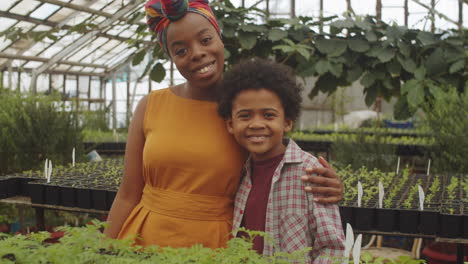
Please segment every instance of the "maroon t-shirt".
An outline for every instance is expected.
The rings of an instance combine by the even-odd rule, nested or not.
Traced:
[[[271,185],[274,172],[284,155],[284,153],[270,159],[262,161],[252,161],[252,171],[251,176],[252,184],[252,188],[246,203],[245,211],[241,225],[249,230],[261,231],[265,231],[265,224],[266,212]],[[263,237],[255,237],[253,243],[254,241],[253,249],[262,254],[264,246],[264,242]],[[238,234],[242,236],[246,234]]]

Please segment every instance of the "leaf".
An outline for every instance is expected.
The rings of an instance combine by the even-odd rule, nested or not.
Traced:
[[[367,72],[366,72],[362,78],[360,82],[364,87],[370,87],[371,85],[375,83],[376,79],[375,75],[373,73]]]
[[[297,52],[307,60],[309,60],[310,56],[311,56],[311,52],[308,50],[304,48],[300,48],[300,47],[296,49]]]
[[[247,50],[251,50],[255,45],[257,41],[257,35],[254,33],[249,32],[239,31],[239,42],[243,48]]]
[[[383,63],[390,61],[395,55],[395,51],[394,50],[389,48],[384,48],[386,49],[382,49],[377,56],[378,59]]]
[[[225,26],[222,31],[222,35],[227,38],[234,38],[235,36],[235,32],[236,32],[234,28],[229,26]]]
[[[411,90],[415,88],[418,84],[419,83],[418,80],[414,79],[412,79],[407,81],[402,85],[401,89],[401,93],[402,95],[406,94]]]
[[[231,54],[229,50],[225,48],[224,51],[224,56],[225,60],[229,59],[231,55]]]
[[[355,23],[356,26],[362,29],[368,31],[366,30],[371,30],[372,28],[372,24],[366,21],[364,21],[356,20]]]
[[[320,75],[322,75],[329,71],[329,62],[327,60],[323,59],[321,60],[319,60],[315,65],[315,71]]]
[[[404,58],[400,56],[397,56],[397,58],[403,68],[404,69],[408,72],[413,73],[416,69],[417,67],[415,62],[410,58]]]
[[[359,79],[361,76],[363,72],[363,68],[357,65],[347,71],[346,81],[347,80],[349,82],[353,82]]]
[[[361,39],[349,39],[347,42],[349,48],[354,51],[359,52],[365,52],[370,49],[370,46],[368,42]]]
[[[421,104],[424,100],[424,88],[418,81],[415,86],[410,89],[407,96],[408,102],[410,106],[415,108]]]
[[[407,28],[403,26],[398,26],[394,25],[387,28],[386,37],[387,35],[388,40],[393,41],[399,40],[406,32],[407,30]]]
[[[426,69],[423,67],[419,67],[414,73],[416,79],[419,80],[423,80],[425,78],[426,74]]]
[[[165,78],[166,72],[166,71],[161,63],[158,63],[154,65],[150,73],[150,78],[154,81],[159,83]]]
[[[365,98],[365,102],[368,107],[372,106],[372,105],[375,101],[377,97],[378,91],[378,87],[374,87],[376,86],[372,87],[368,87],[366,90]]]
[[[435,75],[444,72],[447,66],[446,61],[445,61],[442,48],[437,48],[427,59],[425,65],[427,72],[428,75]]]
[[[404,56],[406,57],[410,57],[411,53],[411,49],[410,48],[406,43],[402,42],[398,42],[398,44],[397,44],[399,48],[400,53]]]
[[[401,64],[396,60],[394,59],[392,60],[386,64],[386,67],[389,73],[394,77],[399,76],[401,71]]]
[[[268,33],[268,39],[272,41],[278,41],[282,39],[287,37],[288,34],[287,31],[282,30],[278,29],[271,29]]]
[[[423,46],[431,45],[437,43],[437,40],[433,34],[429,32],[424,31],[420,31],[417,36],[417,39],[421,42]]]
[[[138,52],[135,56],[132,61],[132,65],[135,66],[141,63],[145,57],[147,51],[145,50],[141,50],[143,51]]]
[[[463,69],[464,69],[465,65],[465,61],[463,60],[458,60],[458,61],[452,64],[449,69],[449,73],[452,74],[457,72]]]
[[[345,41],[344,40],[336,39],[316,39],[316,46],[319,51],[330,56],[338,56],[342,54],[346,51],[347,45]]]
[[[317,82],[315,83],[315,87],[318,87],[320,91],[327,93],[331,93],[331,92],[335,91],[338,85],[338,79],[331,74],[327,73],[318,78]]]
[[[242,25],[238,28],[241,30],[247,32],[257,33],[258,32],[266,32],[267,30],[267,28],[263,25],[252,24],[248,24],[246,25]]]
[[[293,47],[286,45],[278,45],[271,48],[274,50],[280,50],[285,53],[289,53],[294,51]]]
[[[343,71],[343,64],[337,63],[329,63],[329,69],[330,73],[332,73],[335,77],[339,78],[341,75]]]
[[[376,42],[378,39],[377,35],[372,31],[367,31],[365,34],[365,38],[370,42]]]

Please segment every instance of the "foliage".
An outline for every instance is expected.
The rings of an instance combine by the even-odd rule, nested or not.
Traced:
[[[18,215],[18,211],[16,206],[11,204],[0,203],[0,224],[9,224],[13,223],[16,219],[15,216]]]
[[[89,129],[86,127],[83,131],[83,137],[85,142],[126,142],[127,138],[127,133],[125,132],[110,131],[96,130]]]
[[[252,249],[252,242],[239,238],[233,238],[228,243],[228,247],[214,250],[197,245],[190,248],[160,248],[153,246],[144,248],[138,245],[134,245],[132,240],[115,240],[106,238],[99,230],[105,225],[94,220],[92,225],[84,227],[63,227],[58,229],[65,232],[59,243],[52,244],[44,243],[50,236],[48,232],[33,233],[27,236],[7,236],[0,241],[0,257],[4,263],[63,263],[63,259],[67,259],[67,263],[166,263],[194,263],[207,264],[222,263],[226,264],[243,263],[270,263],[285,264],[295,261],[299,263],[307,249],[302,250],[292,254],[278,253],[271,257],[265,257],[258,254]]]
[[[468,172],[468,162],[465,161],[468,156],[468,123],[466,119],[468,115],[468,92],[459,93],[454,87],[446,88],[439,88],[448,90],[445,92],[439,92],[435,98],[429,102],[425,104],[426,122],[427,126],[431,131],[434,137],[434,143],[431,155],[434,160],[434,167],[440,171],[449,172],[459,172],[464,173]],[[468,87],[468,81],[465,86]]]
[[[63,106],[57,105],[56,101],[61,101],[56,98],[38,95],[21,94],[7,90],[2,90],[0,96],[0,145],[0,174],[16,172],[39,167],[46,158],[51,159],[54,163],[59,164],[71,159],[71,154],[74,146],[78,151],[81,147],[82,138],[77,116],[72,112],[67,112]]]
[[[212,8],[218,20],[225,46],[226,68],[246,58],[257,56],[265,58],[273,58],[292,67],[300,77],[318,76],[318,79],[309,95],[312,98],[320,92],[331,94],[340,86],[345,87],[358,80],[364,86],[365,101],[369,106],[379,97],[388,100],[393,97],[399,98],[395,112],[395,116],[403,119],[410,116],[426,99],[435,97],[442,85],[450,84],[462,91],[464,81],[467,77],[468,54],[465,48],[468,42],[468,34],[464,32],[447,32],[433,33],[379,22],[373,17],[348,16],[342,20],[335,16],[318,19],[302,16],[289,19],[269,19],[267,13],[254,7],[246,8],[233,6],[229,0],[212,2]],[[147,63],[143,75],[149,74],[154,81],[160,82],[165,78],[166,73],[162,63],[169,60],[155,40],[155,36],[148,31],[144,25],[137,25],[137,35],[128,43],[137,50],[133,56],[132,65]],[[55,28],[41,32],[26,32],[20,28],[12,28],[0,33],[0,37],[11,39],[28,38],[38,41],[47,38],[54,40],[59,36],[76,32],[84,33],[96,30],[98,25],[85,21],[66,30]],[[145,15],[142,9],[130,17],[128,23],[136,23]],[[329,33],[321,33],[318,26],[331,28]],[[142,40],[151,35],[150,43]],[[120,22],[113,26],[120,27]]]
[[[362,166],[366,166],[368,168],[378,168],[387,171],[391,170],[396,162],[396,146],[389,144],[385,141],[384,137],[378,136],[375,137],[375,141],[371,143],[365,143],[365,135],[361,134],[357,134],[356,140],[346,140],[344,136],[338,137],[332,146],[332,151],[335,161],[342,164],[350,164],[352,168],[357,169]]]

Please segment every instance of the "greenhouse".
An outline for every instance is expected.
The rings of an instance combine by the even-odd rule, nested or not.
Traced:
[[[468,0],[20,0],[0,0],[0,263],[417,263],[468,263]]]

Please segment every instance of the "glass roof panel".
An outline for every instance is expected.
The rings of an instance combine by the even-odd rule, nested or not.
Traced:
[[[45,19],[47,18],[61,7],[53,4],[45,3],[31,13],[30,16],[31,17],[39,19]]]
[[[17,3],[17,0],[3,0],[1,1],[0,2],[0,9],[1,11],[5,11],[9,9],[16,1]]]
[[[59,64],[58,65],[54,67],[50,67],[54,70],[58,70],[63,71],[69,70],[70,66],[71,65]]]
[[[61,8],[60,10],[48,18],[48,20],[54,22],[58,22],[62,21],[67,18],[71,16],[76,11],[68,8]]]
[[[114,53],[114,56],[105,64],[111,67],[115,64],[119,63],[127,57],[134,53],[136,49],[135,48],[131,48],[119,53]]]
[[[43,62],[34,61],[30,61],[24,65],[24,67],[29,68],[36,68],[40,67],[43,63]]]
[[[5,64],[8,60],[3,58],[0,58],[0,65]]]
[[[10,45],[12,41],[8,39],[0,41],[0,51],[1,51],[5,48]]]
[[[51,29],[52,29],[52,27],[44,25],[38,25],[32,30],[35,31],[47,31]]]
[[[23,50],[28,48],[33,42],[33,40],[24,39],[20,39],[13,43],[12,47],[19,50]]]
[[[70,68],[70,71],[83,71],[81,70],[85,67],[78,66],[74,66]]]
[[[41,3],[39,1],[33,0],[24,0],[18,4],[11,9],[10,12],[13,13],[21,15],[26,15],[37,8]]]
[[[20,28],[24,30],[22,31],[28,31],[33,28],[36,24],[34,24],[29,22],[23,21],[21,21],[15,25],[15,28]]]
[[[24,55],[29,56],[35,56],[46,48],[49,44],[46,43],[41,41],[36,43],[26,51],[25,51]]]
[[[7,29],[13,25],[18,21],[14,19],[6,18],[2,17],[2,22],[0,24],[0,31],[3,31]]]
[[[92,16],[92,14],[86,13],[79,13],[73,17],[67,24],[68,25],[73,26],[78,24],[84,21],[90,17]]]
[[[102,9],[101,11],[109,13],[114,14],[120,9],[122,8],[122,4],[124,4],[120,2],[122,1],[114,1],[110,3],[111,4],[107,6]]]

